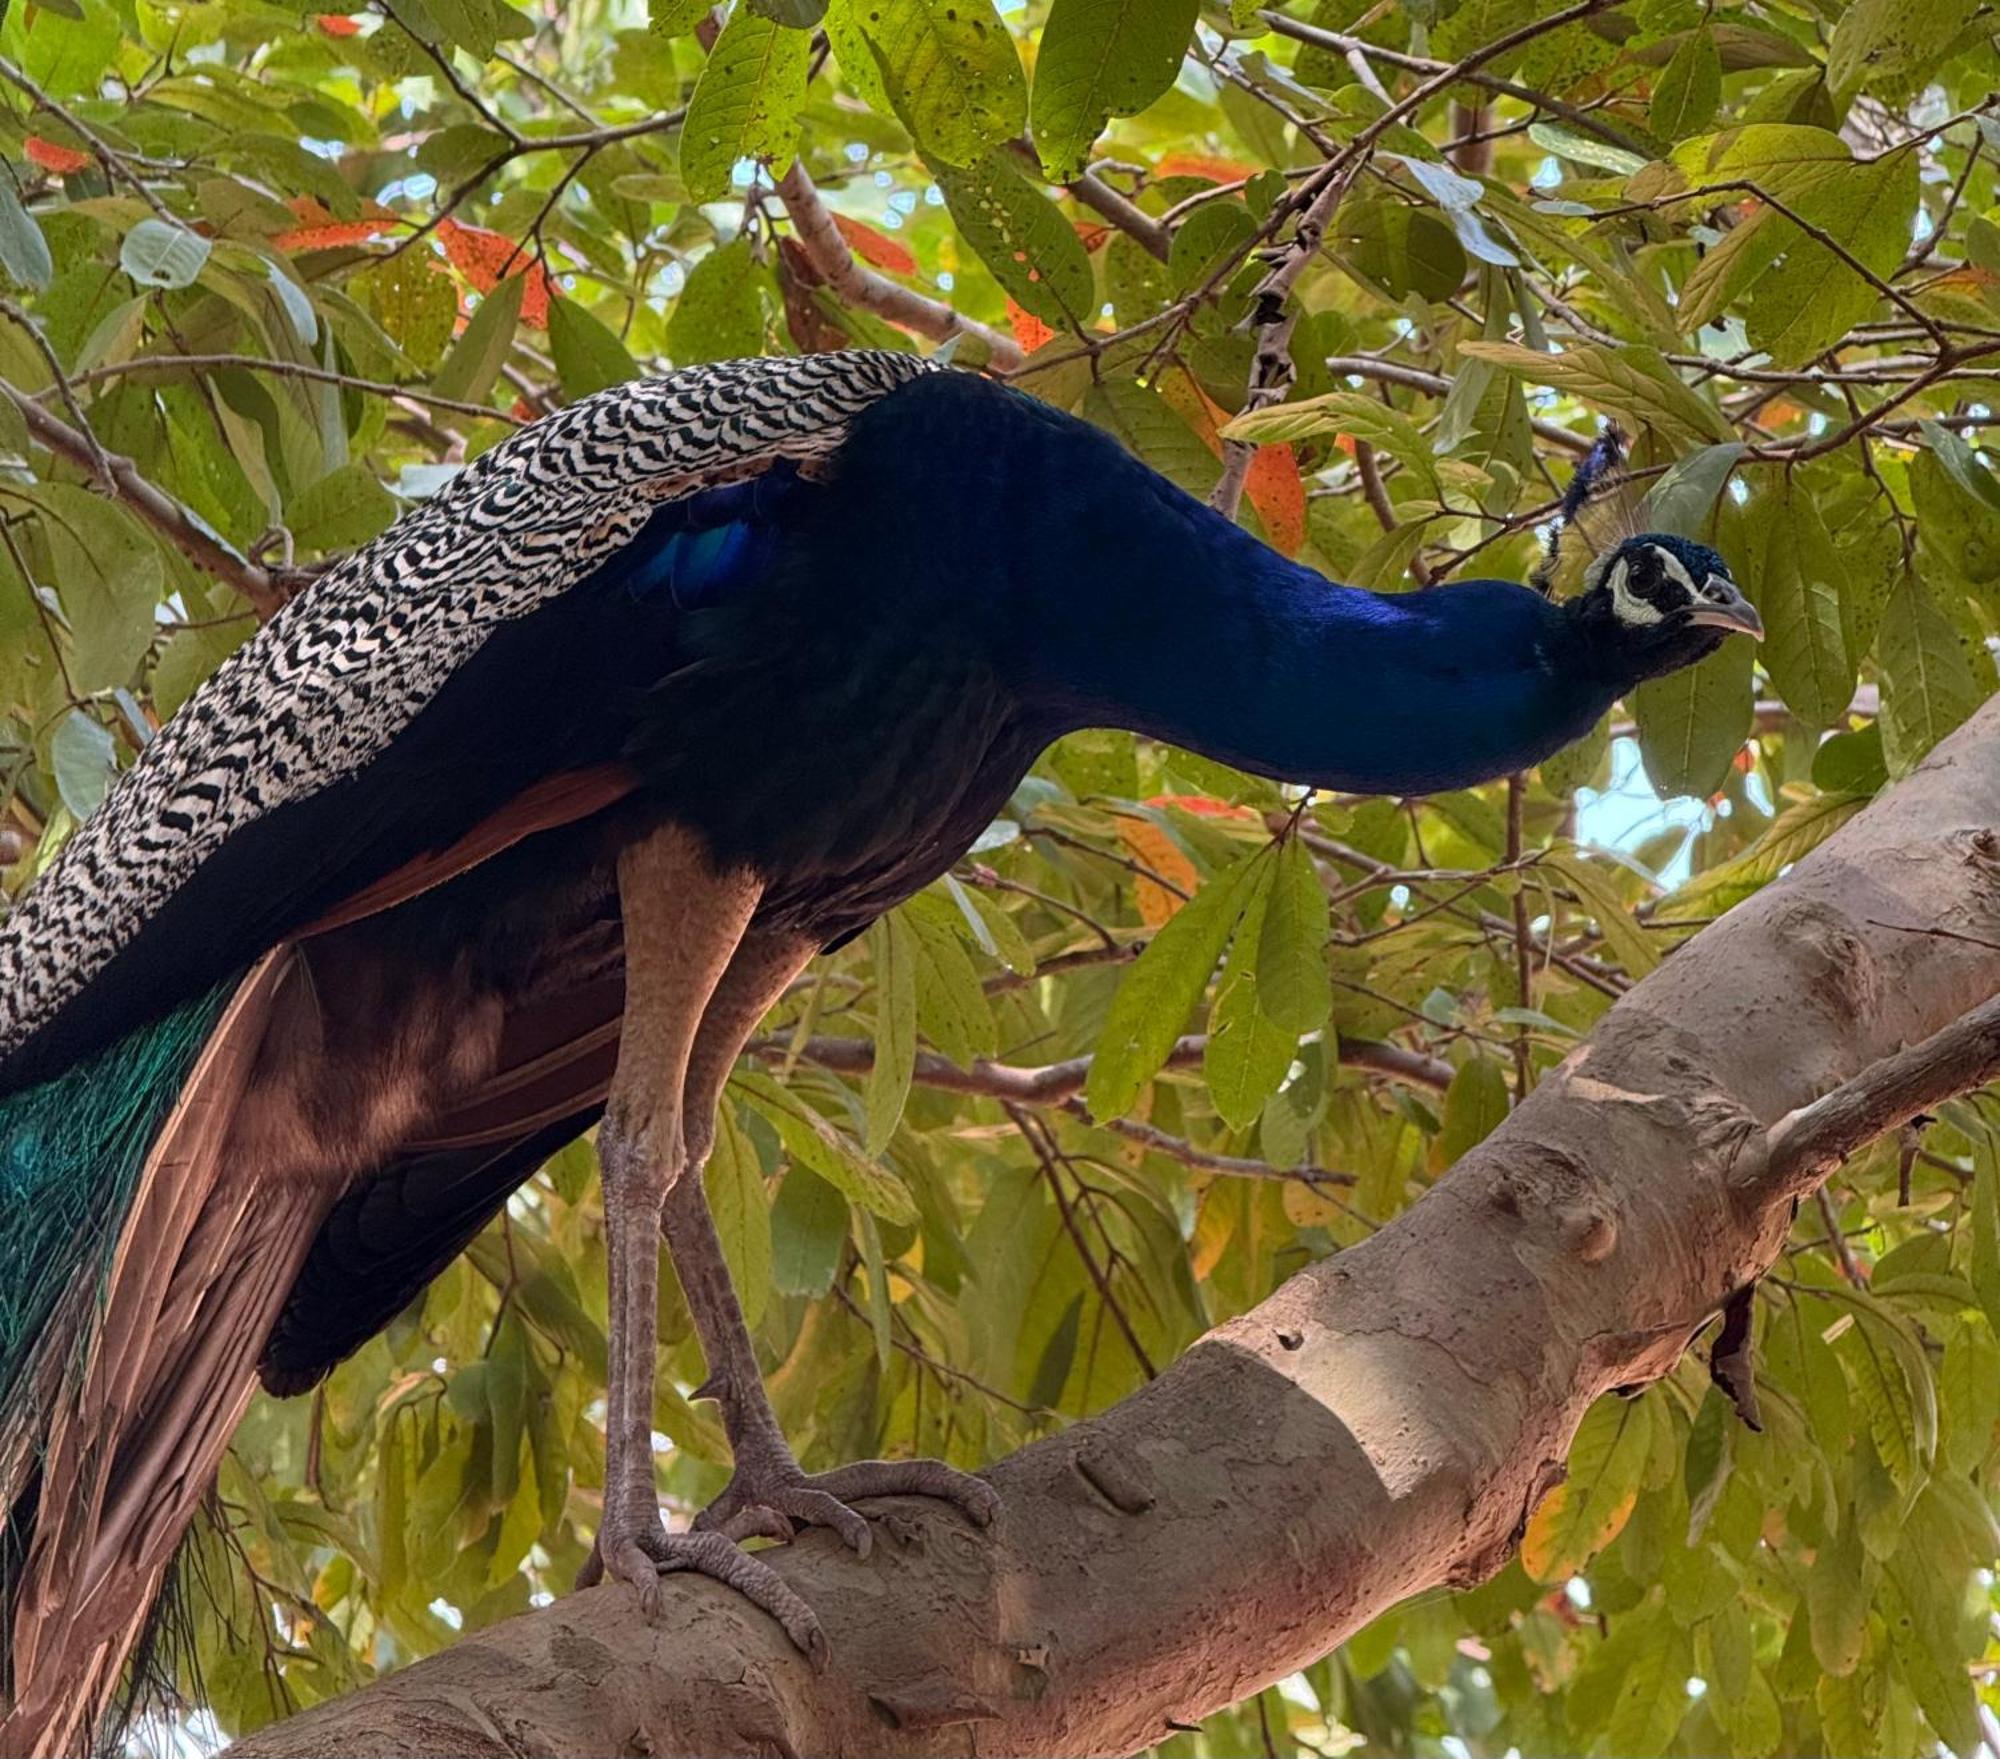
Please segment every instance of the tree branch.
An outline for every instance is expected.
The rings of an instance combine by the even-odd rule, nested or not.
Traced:
[[[988,349],[990,364],[1002,373],[1018,370],[1026,357],[1012,338],[976,320],[964,317],[946,304],[898,284],[857,261],[803,165],[797,161],[777,183],[777,192],[793,223],[798,242],[810,262],[842,299],[940,344],[962,335],[976,338]]]
[[[1595,1397],[1665,1375],[1709,1317],[1772,1264],[1789,1235],[1789,1206],[1766,1189],[1744,1206],[1732,1171],[1767,1134],[1814,1164],[1994,1069],[2000,941],[2000,702],[1994,699],[1904,780],[1770,886],[1690,943],[1609,1011],[1594,1034],[1429,1195],[1365,1241],[1305,1270],[1255,1310],[1213,1332],[1133,1397],[990,1468],[1003,1513],[983,1535],[932,1502],[876,1505],[878,1544],[864,1561],[821,1532],[763,1555],[824,1619],[834,1663],[820,1676],[749,1603],[710,1582],[668,1578],[660,1623],[641,1624],[624,1589],[598,1588],[468,1637],[447,1653],[240,1743],[239,1759],[354,1751],[492,1756],[537,1751],[1090,1754],[1136,1750],[1310,1662],[1395,1601],[1438,1586],[1476,1584],[1506,1561]],[[1188,1666],[1188,1631],[1201,1631],[1200,1667]],[[1908,932],[1900,923],[1948,923],[1951,933]]]
[[[1082,1093],[1093,1059],[1079,1056],[1039,1067],[1018,1067],[981,1058],[966,1069],[936,1054],[919,1051],[912,1078],[921,1085],[1026,1105],[1058,1106]],[[1443,1060],[1392,1043],[1341,1037],[1337,1045],[1340,1063],[1438,1091],[1448,1087],[1455,1070]],[[799,1055],[819,1066],[838,1073],[865,1073],[874,1066],[874,1047],[870,1040],[815,1036],[808,1039]],[[1166,1068],[1187,1068],[1202,1062],[1207,1046],[1206,1035],[1181,1036],[1167,1058]],[[792,1053],[791,1041],[776,1037],[751,1041],[745,1053],[778,1061]]]
[[[0,390],[19,410],[33,438],[48,449],[72,461],[98,481],[106,473],[115,498],[202,569],[235,588],[266,618],[283,606],[293,583],[289,573],[277,573],[247,561],[208,529],[186,507],[144,478],[130,458],[105,452],[94,440],[66,423],[8,381],[0,380]]]
[[[1784,1118],[1744,1153],[1732,1175],[1732,1185],[1743,1201],[1755,1205],[1786,1203],[1812,1192],[1851,1154],[1941,1102],[2000,1077],[2000,995],[1920,1042],[1882,1059],[1851,1080]],[[2000,837],[1989,837],[1984,858],[2000,860]]]
[[[1362,129],[1328,164],[1291,194],[1290,205],[1299,209],[1292,242],[1258,289],[1252,309],[1258,337],[1244,409],[1247,413],[1279,400],[1290,380],[1289,339],[1297,315],[1286,310],[1291,290],[1308,264],[1318,255],[1325,231],[1347,190],[1384,135],[1430,101],[1493,60],[1535,38],[1607,10],[1613,0],[1578,0],[1572,5],[1518,27],[1427,78]],[[1230,440],[1224,442],[1224,475],[1209,499],[1210,506],[1233,518],[1255,448],[1249,442]]]

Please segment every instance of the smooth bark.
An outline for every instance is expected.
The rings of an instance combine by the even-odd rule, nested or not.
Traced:
[[[1383,1608],[1426,1587],[1479,1582],[1507,1557],[1593,1398],[1664,1373],[1725,1300],[1769,1265],[1787,1236],[1793,1199],[1861,1142],[1939,1098],[1941,1069],[1957,1084],[1987,1078],[2000,1054],[1992,1013],[1959,1023],[2000,993],[2000,698],[1925,763],[1799,866],[1676,953],[1610,1011],[1593,1037],[1422,1201],[1371,1239],[1299,1274],[1254,1312],[1209,1334],[1157,1381],[1111,1410],[992,1467],[1004,1511],[990,1534],[920,1502],[881,1508],[875,1554],[863,1561],[814,1534],[771,1558],[824,1620],[835,1658],[818,1676],[760,1613],[709,1582],[670,1581],[662,1623],[645,1627],[624,1589],[598,1588],[466,1639],[446,1654],[242,1742],[235,1754],[1113,1754],[1137,1749],[1315,1659]],[[1898,1055],[1944,1031],[1931,1054]]]

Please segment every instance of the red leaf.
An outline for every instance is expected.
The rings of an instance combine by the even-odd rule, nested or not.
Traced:
[[[1105,224],[1080,220],[1072,220],[1072,227],[1087,252],[1095,252],[1107,242],[1113,229]]]
[[[335,37],[351,37],[357,35],[361,28],[358,20],[348,15],[316,15],[315,23],[324,34]]]
[[[366,242],[403,223],[393,211],[378,203],[365,203],[362,217],[347,221],[336,220],[324,206],[310,196],[297,196],[285,204],[304,224],[274,236],[271,243],[284,250],[319,249]]]
[[[836,213],[833,221],[855,255],[876,268],[903,275],[915,274],[917,267],[916,259],[906,245],[862,222]]]
[[[1245,481],[1245,494],[1260,517],[1271,545],[1288,557],[1296,555],[1305,539],[1306,493],[1292,447],[1284,442],[1260,445],[1252,459]]]
[[[1039,318],[1009,298],[1007,302],[1007,312],[1015,340],[1025,353],[1032,353],[1055,336],[1055,331]]]
[[[526,273],[528,280],[523,292],[521,319],[532,328],[546,328],[553,283],[541,265],[503,234],[488,229],[466,226],[448,217],[437,226],[437,234],[449,260],[471,286],[481,293],[490,292],[505,273],[507,279]]]
[[[1257,173],[1255,168],[1233,160],[1215,156],[1181,153],[1172,153],[1163,158],[1156,167],[1155,175],[1159,177],[1194,176],[1216,184],[1228,184],[1246,181]]]
[[[24,145],[25,156],[33,163],[60,176],[86,169],[94,160],[90,153],[61,145],[31,133],[26,138]]]

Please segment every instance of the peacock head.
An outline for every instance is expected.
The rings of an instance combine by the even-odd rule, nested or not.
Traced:
[[[1733,632],[1762,641],[1765,632],[1759,615],[1732,580],[1722,556],[1702,544],[1668,533],[1643,533],[1627,539],[1591,563],[1584,576],[1584,591],[1569,603],[1573,618],[1612,669],[1638,679],[1666,674],[1707,657]]]

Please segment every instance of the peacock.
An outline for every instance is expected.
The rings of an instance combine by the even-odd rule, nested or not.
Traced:
[[[405,1307],[555,1149],[596,1126],[606,1212],[611,1336],[604,1513],[591,1565],[653,1609],[663,1573],[690,1569],[735,1585],[814,1655],[825,1648],[814,1614],[741,1540],[821,1523],[866,1548],[865,1497],[924,1493],[989,1521],[991,1489],[934,1461],[865,1462],[808,1477],[779,1431],[701,1189],[718,1096],[747,1037],[804,966],[949,869],[995,817],[1044,748],[1072,729],[1123,727],[1282,781],[1401,796],[1460,788],[1522,770],[1585,733],[1621,694],[1761,627],[1717,554],[1675,535],[1641,534],[1594,560],[1572,599],[1490,579],[1388,596],[1328,583],[1165,481],[1102,432],[1015,389],[902,352],[862,351],[700,366],[590,395],[514,435],[290,602],[168,722],[0,926],[0,1501],[5,1507],[5,1753],[80,1751],[105,1717],[169,1564],[252,1390],[304,1391]],[[662,1526],[651,1447],[660,1233],[685,1289],[735,1460],[727,1490],[685,1533]]]

